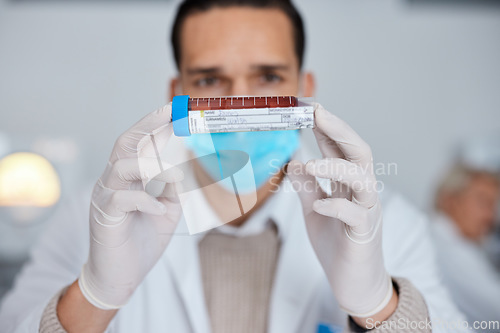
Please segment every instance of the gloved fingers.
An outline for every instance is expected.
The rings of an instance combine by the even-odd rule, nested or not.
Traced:
[[[91,239],[102,246],[109,248],[115,248],[120,247],[128,242],[134,235],[138,237],[138,232],[144,235],[149,230],[155,230],[159,234],[163,233],[174,228],[180,216],[179,212],[180,208],[173,204],[156,202],[154,198],[148,197],[146,193],[141,191],[114,191],[108,190],[106,202],[98,202],[92,199],[91,216],[91,221],[96,222],[90,224],[90,231]],[[131,218],[135,212],[141,212],[149,215],[144,219],[147,226],[139,226],[141,219]]]
[[[146,214],[160,216],[166,214],[167,210],[166,206],[155,198],[143,191],[121,190],[113,191],[108,196],[107,200],[103,205],[93,200],[92,204],[104,217],[113,222],[117,222],[116,218],[122,217],[131,212],[141,212]]]
[[[352,202],[346,199],[340,198],[327,198],[314,201],[313,206],[313,210],[319,214],[337,219],[343,222],[352,227],[357,227],[361,225],[366,224],[368,220],[368,209]]]
[[[160,180],[164,183],[180,182],[184,177],[183,171],[162,161],[162,171],[159,164],[158,159],[142,157],[143,158],[128,158],[116,160],[114,163],[109,162],[105,172],[101,178],[103,185],[108,188],[115,190],[123,190],[130,189],[131,183],[138,181],[149,181],[154,178]]]
[[[327,136],[322,130],[317,127],[313,128],[313,132],[323,157],[332,157],[343,158],[344,156],[342,150],[338,147],[337,143]]]
[[[334,141],[327,135],[317,126],[313,127],[313,132],[323,157],[339,158],[343,158],[345,157],[343,153],[335,141]],[[322,107],[319,103],[315,103],[315,109]]]
[[[352,191],[353,201],[367,208],[373,207],[378,199],[377,189],[376,187],[377,183],[371,173],[365,170],[360,166],[344,159],[336,158],[326,158],[326,159],[309,160],[306,165],[306,171],[309,175],[321,178],[327,178],[333,181],[332,186],[338,185],[339,183],[348,186],[351,191]],[[337,189],[331,189],[335,193]]]
[[[330,157],[343,157],[338,155],[340,150],[346,159],[363,167],[368,166],[371,168],[372,160],[372,154],[369,145],[361,139],[357,133],[346,123],[336,116],[330,113],[320,105],[318,105],[315,111],[315,118],[316,128],[315,133],[320,139],[318,142],[321,150],[327,152],[333,156]],[[334,143],[335,143],[339,150],[336,149]],[[326,137],[330,139],[331,141],[327,140]]]
[[[295,160],[291,160],[288,164],[286,168],[286,174],[289,178],[293,188],[298,194],[302,204],[304,215],[307,215],[313,211],[312,206],[314,201],[326,197],[326,194],[322,190],[315,178],[315,177],[307,174],[305,168],[304,164]]]
[[[138,147],[138,156],[143,157],[153,157],[157,156],[162,153],[163,149],[167,144],[169,140],[173,133],[173,127],[170,123],[154,131],[154,133],[144,137],[140,140]]]
[[[350,188],[346,185],[340,182],[331,180],[331,185],[330,183],[331,188],[331,192],[329,196],[331,198],[340,198],[347,199],[351,201],[352,199],[352,192]]]
[[[159,200],[163,202],[163,201],[159,199],[165,199],[172,203],[179,203],[180,201],[179,194],[182,194],[184,188],[182,182],[165,182],[161,180],[157,180],[156,177],[148,183],[145,190],[146,192]]]
[[[178,202],[173,202],[166,198],[159,198],[157,199],[167,207],[167,213],[163,216],[156,216],[152,218],[152,221],[155,225],[158,233],[164,235],[173,234],[182,214],[182,205]]]
[[[150,150],[154,150],[151,137],[154,137],[155,142],[159,151],[165,145],[173,133],[171,117],[171,103],[147,115],[120,136],[115,143],[109,162],[113,163],[119,159],[137,157],[139,152],[146,147]],[[151,151],[150,156],[154,156]],[[161,135],[158,133],[164,133]]]

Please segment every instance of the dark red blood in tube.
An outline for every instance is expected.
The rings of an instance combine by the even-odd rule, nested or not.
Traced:
[[[298,102],[297,97],[291,96],[274,96],[270,97],[228,97],[206,98],[189,98],[189,110],[197,111],[198,110],[210,110],[233,109],[265,108],[288,107],[293,107],[298,106]]]

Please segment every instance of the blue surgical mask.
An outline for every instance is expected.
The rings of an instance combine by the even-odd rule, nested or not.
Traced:
[[[216,152],[219,162],[219,166],[215,168],[214,164],[203,163],[204,159],[200,159],[202,166],[214,181],[231,175],[224,174],[224,170],[234,170],[234,166],[242,162],[234,159],[242,156],[220,153],[221,151],[236,150],[241,151],[248,154],[253,171],[253,179],[248,179],[238,182],[238,191],[243,194],[251,191],[264,185],[268,179],[279,171],[284,164],[288,162],[293,154],[297,149],[299,145],[299,134],[298,130],[284,130],[280,131],[263,131],[199,134],[195,134],[185,139],[187,146],[192,150],[196,157],[200,157]],[[232,187],[227,189],[232,192]],[[231,156],[238,156],[234,158]]]

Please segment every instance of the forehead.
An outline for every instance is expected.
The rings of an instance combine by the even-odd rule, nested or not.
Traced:
[[[496,192],[500,191],[500,184],[498,180],[494,176],[490,175],[476,175],[476,176],[472,178],[469,187],[474,189],[479,190],[487,191],[496,193]]]
[[[267,9],[247,7],[230,7],[228,8],[214,8],[204,12],[195,13],[188,16],[184,22],[181,31],[181,67],[190,66],[199,67],[222,66],[241,66],[257,64],[284,63],[288,65],[298,65],[298,60],[294,51],[293,28],[290,19],[279,9]]]

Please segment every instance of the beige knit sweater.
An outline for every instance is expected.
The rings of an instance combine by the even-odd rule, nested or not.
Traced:
[[[267,327],[271,289],[280,248],[275,228],[271,228],[258,235],[243,237],[237,237],[220,233],[214,230],[208,233],[199,243],[199,250],[203,284],[207,308],[212,326],[212,333],[223,333],[235,332],[244,333],[265,333]],[[401,278],[392,278],[399,295],[399,302],[396,310],[393,314],[384,324],[371,331],[379,333],[392,333],[399,332],[397,324],[401,322],[425,322],[429,320],[427,308],[423,298],[419,292],[408,280]],[[66,288],[55,295],[46,307],[40,323],[40,333],[66,333],[56,315],[56,304]],[[363,332],[367,331],[359,327],[349,318],[346,329],[347,332]],[[405,329],[404,332],[431,332],[427,329],[415,330]]]

